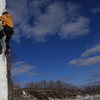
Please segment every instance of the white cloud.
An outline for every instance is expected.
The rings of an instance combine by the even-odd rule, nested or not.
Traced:
[[[32,70],[33,69],[36,67],[34,66],[29,65],[24,62],[17,62],[15,63],[14,64],[12,70],[12,76],[14,77],[19,75],[24,74],[28,72],[30,73]]]
[[[36,19],[35,22],[36,23],[34,27],[32,27],[28,28],[28,30],[27,34],[24,34],[29,37],[33,37],[35,40],[40,41],[44,41],[48,35],[52,35],[55,34],[59,27],[64,23],[65,19],[65,15],[64,8],[62,6],[61,7],[59,3],[55,3],[50,5],[45,9],[47,10],[45,14],[43,14]]]
[[[86,66],[98,63],[100,63],[100,55],[97,53],[100,53],[100,44],[99,44],[95,46],[91,48],[90,48],[83,53],[82,53],[78,59],[74,59],[68,62],[68,64],[72,65],[81,66]],[[94,54],[95,54],[95,55],[94,56]]]
[[[30,39],[30,38],[36,41],[44,41],[48,39],[48,35],[49,36],[57,34],[60,38],[72,38],[77,36],[82,36],[89,33],[89,19],[84,17],[80,15],[80,12],[81,6],[77,6],[79,5],[74,3],[68,2],[65,6],[64,3],[61,1],[57,1],[53,2],[48,0],[36,0],[32,1],[24,0],[25,1],[17,0],[16,2],[12,0],[10,2],[10,4],[8,1],[9,10],[13,16],[14,20],[14,22],[17,28],[16,29],[15,34],[18,34],[14,36],[14,40],[18,42],[20,41],[21,37],[27,38]]]
[[[63,38],[72,38],[78,36],[82,36],[88,33],[89,33],[89,20],[86,18],[82,17],[78,17],[75,21],[67,23],[68,24],[64,24],[62,28],[60,33],[58,34]]]
[[[90,11],[93,13],[100,13],[100,8],[94,8]]]
[[[96,45],[96,46],[89,49],[84,52],[81,56],[81,57],[85,57],[93,54],[100,53],[100,44]]]
[[[75,17],[80,16],[80,12],[81,6],[79,4],[70,2],[67,2],[67,6],[66,4],[67,8],[67,15],[72,18],[77,18]]]
[[[97,72],[100,72],[100,68],[96,68],[89,71],[95,73]]]
[[[100,73],[97,73],[93,75],[92,78],[100,78]]]
[[[81,58],[73,60],[71,60],[68,64],[79,66],[86,66],[91,65],[96,63],[100,63],[100,55],[98,56],[96,56],[88,58]]]
[[[11,70],[12,76],[12,77],[16,78],[18,76],[24,75],[29,77],[32,78],[34,76],[42,76],[47,77],[53,75],[48,73],[43,73],[35,72],[35,70],[36,66],[27,64],[24,62],[18,61],[20,62],[17,62],[13,63],[12,72]]]

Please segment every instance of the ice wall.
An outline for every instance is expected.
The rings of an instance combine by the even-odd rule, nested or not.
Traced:
[[[2,14],[3,10],[4,10],[6,5],[6,1],[4,0],[0,0],[0,16]]]
[[[7,61],[6,60],[6,56],[4,55],[5,47],[5,37],[1,40],[0,41],[2,44],[3,49],[3,53],[4,54],[0,55],[0,100],[8,100],[8,88],[7,75],[7,66],[6,68],[7,64],[6,66]],[[6,3],[5,0],[0,0],[0,15],[2,15],[2,13],[5,8]],[[1,28],[1,24],[0,26]]]

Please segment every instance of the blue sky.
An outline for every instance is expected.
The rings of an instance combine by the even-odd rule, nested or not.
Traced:
[[[28,82],[35,81],[35,82],[43,80],[59,80],[76,85],[82,85],[87,84],[91,82],[99,81],[100,77],[100,30],[99,26],[100,20],[100,1],[98,0],[88,0],[90,1],[84,0],[16,0],[8,0],[7,2],[7,6],[8,10],[13,16],[13,20],[15,27],[15,32],[13,37],[11,41],[12,50],[13,51],[11,52],[16,54],[16,62],[13,63],[12,76],[13,74],[13,80],[17,82]]]

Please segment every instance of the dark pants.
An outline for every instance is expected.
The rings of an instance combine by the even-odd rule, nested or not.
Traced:
[[[11,36],[12,36],[14,32],[13,28],[12,28],[8,26],[4,26],[4,28],[0,33],[0,39],[2,39],[5,34],[6,36],[6,40],[5,41],[7,50],[8,49],[10,49],[9,40],[10,42]],[[1,43],[0,45],[0,49],[2,49]]]

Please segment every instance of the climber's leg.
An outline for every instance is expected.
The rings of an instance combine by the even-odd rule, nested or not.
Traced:
[[[8,26],[5,26],[4,29],[4,31],[6,35],[6,41],[5,39],[6,45],[6,49],[5,53],[8,54],[10,53],[10,44],[9,43],[12,36],[14,32],[13,29]]]
[[[0,39],[2,39],[4,35],[5,35],[3,30],[0,30]],[[0,41],[0,54],[2,54],[2,45]]]

